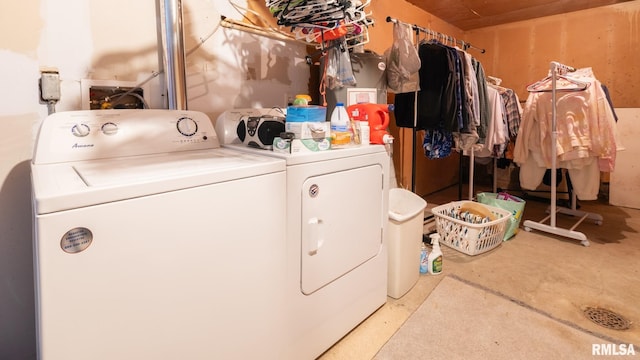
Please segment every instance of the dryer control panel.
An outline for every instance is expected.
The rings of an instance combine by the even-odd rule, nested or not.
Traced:
[[[221,147],[212,123],[207,115],[201,112],[185,110],[137,109],[115,110],[85,110],[54,113],[46,118],[41,125],[33,157],[33,164],[42,164],[156,154],[184,151],[209,149]]]

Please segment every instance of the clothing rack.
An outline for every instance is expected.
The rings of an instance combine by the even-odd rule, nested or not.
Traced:
[[[551,91],[552,95],[552,112],[551,161],[551,201],[549,215],[538,222],[528,220],[524,221],[523,226],[526,231],[533,229],[553,234],[578,240],[585,246],[591,245],[586,237],[583,233],[573,230],[586,219],[590,219],[599,225],[602,224],[603,219],[601,215],[576,210],[577,196],[574,191],[571,196],[571,208],[557,207],[556,201],[557,167],[557,101],[557,86],[556,82],[559,75],[577,71],[573,67],[552,61],[550,65],[552,87]],[[570,229],[561,228],[556,226],[556,217],[557,213],[581,217]],[[545,224],[546,220],[550,220],[549,225]]]
[[[408,24],[416,32],[416,36],[422,33],[454,43],[461,46],[464,50],[473,49],[478,51],[485,54],[486,50],[475,46],[470,43],[460,40],[446,34],[441,33],[428,28],[421,27],[415,24]],[[414,121],[412,143],[412,163],[411,170],[412,168],[411,183],[411,190],[415,193],[416,169],[416,153],[417,121],[417,91],[415,92],[414,107]],[[386,18],[386,22],[401,24],[406,24],[400,20],[387,16]],[[419,41],[416,41],[416,46],[419,47]],[[472,192],[472,186],[469,191]]]

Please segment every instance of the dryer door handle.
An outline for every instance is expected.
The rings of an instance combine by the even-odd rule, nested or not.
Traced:
[[[322,220],[317,218],[318,217],[314,217],[308,220],[308,254],[312,256],[317,254],[318,250],[322,245],[323,241],[321,234],[321,230]]]

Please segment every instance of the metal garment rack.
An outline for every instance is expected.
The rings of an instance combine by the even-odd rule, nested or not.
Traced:
[[[581,245],[589,246],[590,244],[585,234],[573,230],[586,219],[590,219],[600,226],[603,220],[602,215],[576,210],[577,196],[573,191],[571,198],[571,208],[557,207],[556,201],[557,167],[557,105],[556,98],[557,86],[556,82],[559,74],[563,74],[576,71],[573,67],[553,61],[550,64],[552,87],[551,91],[552,95],[552,107],[551,166],[551,202],[548,216],[538,222],[530,220],[524,221],[523,226],[526,231],[537,230],[581,241]],[[560,228],[556,226],[556,215],[559,213],[574,216],[578,216],[581,218],[569,229]],[[549,224],[545,224],[546,220],[550,220]]]
[[[472,49],[476,50],[484,54],[487,50],[476,47],[469,43],[439,32],[413,24],[413,25],[405,23],[397,19],[387,16],[385,21],[388,22],[409,25],[415,31],[417,36],[422,33],[449,41],[462,46],[463,50]],[[416,90],[414,101],[414,120],[412,136],[412,162],[411,189],[415,194],[416,168],[416,150],[417,124],[417,97],[418,93]],[[419,41],[416,41],[416,47],[419,47]],[[469,192],[473,192],[471,188]]]

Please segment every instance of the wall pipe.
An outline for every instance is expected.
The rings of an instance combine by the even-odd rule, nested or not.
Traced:
[[[165,70],[167,91],[168,108],[176,110],[187,110],[186,82],[186,57],[184,47],[183,13],[181,0],[164,0],[164,40],[166,68]]]

